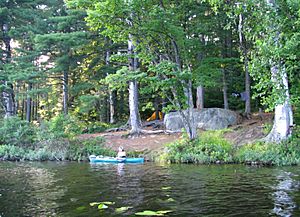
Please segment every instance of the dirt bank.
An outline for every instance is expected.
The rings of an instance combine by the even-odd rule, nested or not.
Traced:
[[[144,135],[137,137],[129,138],[126,136],[130,131],[122,131],[120,132],[101,133],[91,134],[84,134],[79,137],[82,138],[91,138],[101,136],[106,139],[106,146],[113,149],[113,150],[117,150],[119,146],[123,146],[127,151],[146,152],[162,150],[166,144],[175,141],[181,137],[181,133],[167,134]],[[261,116],[254,114],[251,119],[243,119],[241,124],[230,127],[231,130],[224,135],[226,139],[236,146],[240,146],[244,144],[249,143],[264,137],[265,136],[263,131],[265,124],[272,124],[272,114],[265,114]],[[199,131],[200,137],[201,135],[201,131]]]

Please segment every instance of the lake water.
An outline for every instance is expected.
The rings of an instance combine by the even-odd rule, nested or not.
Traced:
[[[191,165],[159,165],[152,163],[138,164],[134,165],[114,164],[62,163],[0,162],[0,216],[116,216],[135,216],[136,212],[147,210],[159,211],[166,210],[172,210],[167,216],[300,216],[300,167],[275,167],[267,168],[251,167],[240,165],[206,165],[201,166]],[[96,206],[91,207],[89,203],[105,201],[115,202],[104,210],[98,210]],[[121,207],[132,207],[122,213],[115,210]]]

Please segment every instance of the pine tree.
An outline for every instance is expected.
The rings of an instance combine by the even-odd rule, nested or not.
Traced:
[[[2,70],[1,85],[1,90],[2,94],[1,99],[5,112],[5,116],[8,117],[16,114],[17,110],[16,105],[19,105],[15,100],[16,92],[15,92],[17,81],[27,82],[34,73],[36,67],[34,66],[37,54],[33,52],[33,35],[39,32],[44,28],[40,26],[44,23],[41,20],[41,15],[43,12],[43,8],[47,2],[38,0],[32,1],[27,0],[23,1],[15,0],[17,1],[1,1],[0,6],[0,14],[1,36],[0,40],[2,45],[1,59],[2,63],[0,70]],[[19,87],[23,85],[18,84]]]
[[[84,56],[80,51],[88,42],[88,34],[86,30],[86,26],[83,18],[86,16],[85,12],[81,10],[77,10],[67,9],[64,1],[58,0],[50,9],[52,12],[52,16],[47,19],[48,28],[46,33],[35,36],[36,48],[40,50],[45,54],[49,56],[48,64],[54,64],[48,71],[48,77],[60,80],[57,84],[63,87],[58,89],[59,93],[62,92],[62,109],[64,114],[68,114],[70,89],[69,84],[70,80],[69,76],[74,72],[79,62],[81,62]]]

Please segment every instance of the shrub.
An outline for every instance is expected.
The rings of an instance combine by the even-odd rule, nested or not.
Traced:
[[[267,123],[263,125],[263,131],[264,135],[266,135],[270,133],[272,129],[273,125],[268,123]]]
[[[0,158],[4,159],[5,160],[18,160],[23,159],[26,153],[25,149],[21,147],[10,145],[1,145],[0,148]]]
[[[104,132],[106,129],[111,128],[111,125],[107,123],[101,122],[94,122],[86,124],[85,129],[86,129],[86,133],[97,133]]]
[[[224,131],[208,131],[203,133],[200,137],[193,141],[189,141],[185,138],[181,140],[176,141],[172,143],[167,146],[168,151],[167,152],[167,156],[163,157],[171,162],[182,163],[201,163],[230,162],[234,161],[232,155],[233,153],[233,148],[231,144],[226,140],[220,137]]]
[[[22,120],[18,117],[12,117],[4,119],[1,122],[0,132],[0,143],[3,144],[21,146],[29,146],[35,142],[36,138],[36,131],[34,127],[31,124],[24,120]]]
[[[100,137],[90,139],[82,141],[83,140],[58,140],[44,141],[38,144],[33,148],[24,148],[11,145],[0,145],[0,158],[6,160],[27,160],[34,161],[57,160],[75,160],[77,161],[88,160],[88,156],[92,154],[101,155],[114,156],[116,153],[110,149],[104,147],[104,139]]]
[[[279,144],[263,143],[261,142],[253,144],[246,145],[238,149],[235,156],[236,161],[240,163],[251,163],[269,165],[276,165],[280,166],[289,165],[294,165],[299,164],[300,160],[300,144],[299,139],[295,138],[290,138],[290,139]]]
[[[61,114],[52,119],[51,121],[42,123],[39,130],[38,135],[40,137],[38,137],[40,141],[45,140],[57,139],[62,138],[66,138],[71,139],[82,132],[83,127],[82,125],[75,117]]]
[[[112,156],[116,155],[115,151],[112,150],[104,147],[104,138],[102,137],[96,137],[96,138],[85,140],[76,140],[70,141],[70,143],[68,153],[68,159],[71,160],[87,160],[89,155],[95,154],[94,155]]]

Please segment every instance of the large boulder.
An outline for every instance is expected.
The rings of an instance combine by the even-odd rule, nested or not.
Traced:
[[[194,109],[194,116],[197,126],[197,128],[201,129],[210,130],[217,130],[226,128],[229,126],[237,124],[238,120],[238,116],[234,111],[218,108],[206,108],[200,110]],[[176,112],[171,112],[165,115],[164,119],[164,123],[166,128],[166,130],[175,131],[181,131],[181,129],[185,127],[184,126],[180,115],[178,111]]]

